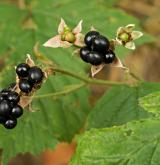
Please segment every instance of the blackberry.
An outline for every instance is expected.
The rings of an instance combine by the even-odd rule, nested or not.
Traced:
[[[12,91],[8,94],[7,99],[7,100],[14,103],[15,104],[16,104],[20,101],[20,97],[18,93],[14,91]]]
[[[4,127],[8,129],[13,129],[17,124],[17,119],[13,118],[6,120],[4,124]]]
[[[89,63],[91,63],[93,65],[100,65],[103,61],[103,55],[100,53],[95,51],[91,51],[89,54],[87,59]]]
[[[25,79],[21,79],[19,83],[19,87],[22,92],[27,93],[31,92],[32,90],[32,85],[29,81]]]
[[[11,91],[7,89],[3,89],[0,93],[1,95],[4,99],[8,97],[8,95],[10,92]]]
[[[3,116],[8,116],[10,114],[11,108],[9,101],[5,100],[4,100],[0,102],[0,115]]]
[[[11,112],[11,116],[15,118],[19,118],[23,113],[23,110],[21,106],[17,105],[13,107]]]
[[[110,44],[109,40],[105,37],[101,35],[96,36],[93,40],[92,45],[93,50],[101,53],[105,53],[109,48]]]
[[[29,82],[31,82],[33,84],[40,83],[42,80],[44,75],[42,71],[39,67],[35,66],[33,67],[31,67],[28,74],[28,78]]]
[[[100,33],[96,31],[89,31],[85,36],[84,40],[85,44],[89,47],[93,46],[92,45],[93,40],[95,37],[100,35]]]
[[[104,62],[108,64],[113,62],[115,58],[116,57],[114,52],[111,50],[109,50],[109,52],[108,50],[104,56]]]
[[[90,51],[88,47],[84,47],[80,49],[80,56],[83,61],[88,62],[87,57],[88,59],[88,53],[89,55]]]
[[[6,118],[4,116],[0,116],[0,124],[4,124],[6,122]]]
[[[28,72],[30,68],[30,66],[29,65],[25,63],[23,63],[19,64],[16,68],[16,72],[19,77],[23,77],[23,78],[28,76]]]

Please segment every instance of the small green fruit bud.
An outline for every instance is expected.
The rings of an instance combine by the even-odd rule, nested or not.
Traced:
[[[67,26],[65,27],[64,28],[64,33],[67,32],[71,32],[71,29]]]
[[[74,34],[71,32],[67,32],[69,33],[66,33],[65,37],[65,41],[67,41],[71,43],[74,43],[75,39],[76,39]]]
[[[127,42],[129,39],[129,34],[126,33],[122,33],[119,37],[122,41]]]

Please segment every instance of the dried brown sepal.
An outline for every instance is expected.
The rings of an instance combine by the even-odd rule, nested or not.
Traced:
[[[97,31],[97,29],[93,26],[91,26],[90,31]]]
[[[110,42],[110,46],[109,49],[114,51],[115,50],[115,46],[118,44],[116,42],[113,38]]]
[[[114,67],[122,68],[123,69],[128,70],[128,68],[123,65],[121,61],[117,56],[113,62],[112,64],[111,62],[111,66]]]
[[[102,64],[97,66],[92,65],[91,68],[91,76],[94,77],[97,73],[101,71],[105,65],[106,64]]]
[[[72,55],[78,55],[79,57],[80,53],[80,49],[77,49],[73,51]]]
[[[31,67],[35,66],[35,64],[30,55],[28,54],[27,53],[26,63]]]
[[[39,43],[37,42],[34,46],[33,51],[34,49],[34,53],[37,59],[39,60],[44,64],[49,65],[53,65],[53,62],[50,60],[39,51]]]

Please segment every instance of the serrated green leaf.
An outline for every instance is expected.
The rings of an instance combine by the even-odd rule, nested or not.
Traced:
[[[69,165],[159,165],[160,159],[159,155],[160,153],[160,131],[159,133],[160,125],[160,120],[154,119],[149,119],[147,120],[143,120],[136,122],[132,122],[122,126],[109,128],[99,129],[93,129],[87,132],[79,138],[78,142],[78,146],[75,155]]]
[[[154,92],[158,90],[160,90],[160,84],[158,83],[142,83],[141,85],[134,87],[123,86],[119,87],[115,87],[109,91],[104,94],[104,95],[98,102],[94,108],[91,112],[88,117],[87,123],[87,128],[98,128],[111,127],[111,126],[123,124],[132,120],[137,120],[143,118],[149,117],[151,114],[150,114],[143,109],[139,104],[139,98],[140,98],[146,95]]]
[[[139,99],[140,106],[142,106],[146,111],[159,115],[160,113],[160,92],[156,92],[152,93],[146,96]]]

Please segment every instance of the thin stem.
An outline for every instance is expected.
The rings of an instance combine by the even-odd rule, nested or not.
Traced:
[[[57,68],[53,68],[54,73],[55,72],[58,72],[69,76],[73,77],[82,81],[88,83],[88,78],[84,76],[80,75],[77,74],[63,69]]]
[[[99,85],[116,86],[124,85],[128,85],[129,84],[125,83],[110,81],[104,80],[94,79],[81,75],[79,75],[75,73],[62,69],[58,68],[49,68],[53,70],[52,71],[61,73],[65,75],[67,75],[80,80],[84,82],[83,83],[76,85],[70,86],[67,88],[61,91],[52,93],[49,93],[41,95],[33,96],[33,99],[38,99],[42,98],[53,97],[53,99],[56,99],[57,97],[64,96],[73,92],[87,85],[95,84]]]
[[[89,78],[85,76],[81,75],[79,75],[75,73],[65,70],[58,68],[53,68],[54,71],[57,72],[73,77],[82,81],[88,84],[94,84],[101,85],[105,85],[109,86],[108,85],[116,86],[125,85],[129,85],[126,83],[112,81],[102,80]]]
[[[63,90],[58,92],[45,94],[41,95],[33,96],[34,99],[38,99],[42,98],[51,97],[56,98],[60,96],[64,96],[73,92],[87,85],[86,83],[83,83],[76,85],[68,89]]]
[[[131,76],[137,80],[140,81],[144,81],[142,79],[132,72],[129,72],[130,76]]]

